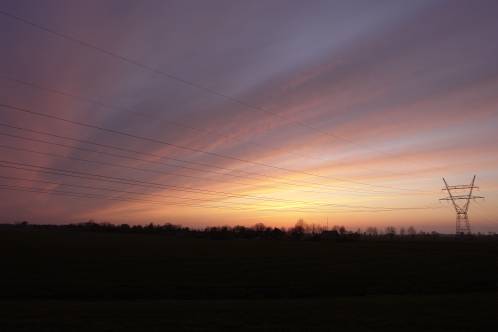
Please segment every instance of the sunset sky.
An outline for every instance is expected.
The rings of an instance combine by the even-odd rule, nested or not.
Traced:
[[[27,220],[36,223],[64,223],[94,220],[119,223],[173,223],[191,226],[264,224],[289,227],[302,217],[307,223],[345,225],[349,228],[389,225],[453,233],[456,216],[451,205],[440,201],[444,176],[452,185],[469,183],[475,173],[483,200],[471,203],[470,216],[473,231],[498,231],[498,1],[489,1],[153,1],[36,1],[4,0],[0,2],[0,222]]]

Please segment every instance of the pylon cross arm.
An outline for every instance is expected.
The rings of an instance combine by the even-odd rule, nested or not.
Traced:
[[[470,196],[470,197],[467,195],[454,195],[451,197],[442,198],[439,200],[461,200],[478,199],[482,199],[485,197],[479,196]]]

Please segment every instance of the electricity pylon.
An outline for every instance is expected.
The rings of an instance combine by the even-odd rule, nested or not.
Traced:
[[[470,222],[468,218],[469,205],[471,199],[485,198],[481,196],[473,196],[472,194],[474,189],[479,189],[479,187],[475,186],[475,181],[476,177],[475,174],[470,185],[459,185],[449,186],[447,182],[444,177],[443,180],[446,187],[441,190],[447,191],[449,196],[439,200],[444,201],[452,201],[453,206],[456,212],[456,235],[471,234]],[[463,205],[457,202],[463,199]],[[468,189],[468,193],[463,193],[463,191],[467,191]]]

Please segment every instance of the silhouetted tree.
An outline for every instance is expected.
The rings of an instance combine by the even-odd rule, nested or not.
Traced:
[[[261,233],[265,231],[266,230],[266,226],[262,223],[258,223],[254,225],[253,228],[256,232],[260,232]]]
[[[290,233],[291,237],[295,239],[299,239],[303,238],[307,230],[308,226],[304,221],[303,219],[299,219],[296,223],[294,227],[294,228],[291,229]]]
[[[366,230],[366,234],[370,236],[376,236],[378,235],[378,231],[376,227],[368,227]]]
[[[388,226],[387,228],[386,226],[385,234],[390,237],[394,237],[396,234],[396,228],[392,226]]]

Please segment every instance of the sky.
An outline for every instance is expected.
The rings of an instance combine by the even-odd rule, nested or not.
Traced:
[[[450,185],[469,184],[476,174],[476,195],[486,197],[471,202],[469,213],[473,231],[498,231],[498,7],[497,1],[217,1],[48,1],[3,0],[0,5],[0,222],[27,220],[34,223],[63,223],[89,221],[141,224],[167,222],[195,227],[264,223],[271,226],[290,227],[299,219],[322,225],[344,225],[352,229],[374,226],[415,227],[426,231],[454,232],[456,215],[450,203],[441,201],[444,176]]]

